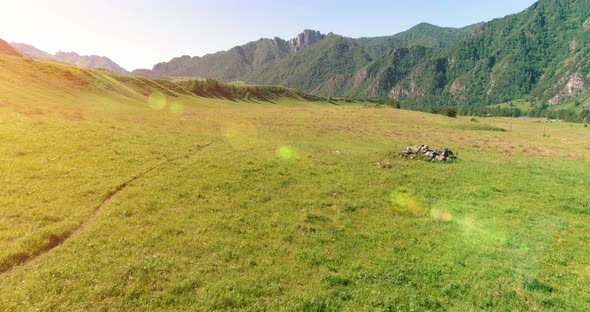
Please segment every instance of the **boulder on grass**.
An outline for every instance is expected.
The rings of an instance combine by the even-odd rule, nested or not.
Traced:
[[[427,145],[416,145],[405,148],[400,154],[401,157],[412,158],[410,159],[418,158],[430,161],[449,162],[456,160],[456,156],[450,149],[446,148],[431,148]]]

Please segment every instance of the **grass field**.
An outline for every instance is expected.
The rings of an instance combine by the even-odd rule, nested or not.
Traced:
[[[590,130],[582,125],[528,120],[453,118],[368,105],[342,106],[282,98],[271,103],[200,98],[154,82],[49,63],[0,56],[0,309],[10,311],[156,311],[163,310],[228,311],[278,310],[293,311],[454,311],[487,310],[590,311],[590,198],[588,194]],[[396,154],[408,145],[423,144],[450,147],[460,158],[455,164],[441,164],[401,159]],[[377,162],[389,161],[393,168],[379,168]]]
[[[520,99],[522,100],[517,100],[505,103],[500,104],[492,105],[492,107],[509,108],[517,108],[521,110],[523,112],[527,112],[531,109],[531,105],[527,100],[523,99]]]

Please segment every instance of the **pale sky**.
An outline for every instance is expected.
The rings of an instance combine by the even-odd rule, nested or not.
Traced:
[[[182,55],[200,56],[229,48],[262,38],[280,37],[288,40],[305,29],[314,29],[326,33],[331,32],[350,37],[362,37],[392,35],[405,30],[421,22],[426,22],[440,26],[459,27],[520,12],[536,1],[530,0],[375,0],[354,1],[350,4],[341,0],[302,0],[298,1],[264,0],[241,1],[233,0],[171,0],[167,1],[145,0],[0,0],[0,36],[3,40],[31,44],[49,53],[74,51],[86,55],[93,54],[107,56],[128,70],[139,68],[150,68],[157,63]]]

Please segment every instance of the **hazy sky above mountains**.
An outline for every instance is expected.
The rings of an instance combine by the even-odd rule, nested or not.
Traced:
[[[108,56],[120,65],[130,70],[138,68],[150,68],[156,63],[182,55],[201,55],[227,49],[262,37],[269,38],[276,36],[286,39],[292,38],[305,29],[315,29],[326,33],[331,32],[350,37],[358,37],[391,35],[405,30],[423,21],[440,26],[459,27],[519,12],[534,4],[534,0],[375,0],[355,1],[351,4],[341,0],[301,0],[297,1],[267,0],[240,1],[236,0],[170,0],[166,1],[146,0],[103,0],[99,1],[69,0],[22,0],[16,1],[0,0],[0,38],[9,41],[31,44],[52,54],[59,50]]]

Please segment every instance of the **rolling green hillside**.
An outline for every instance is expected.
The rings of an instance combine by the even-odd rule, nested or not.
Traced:
[[[394,49],[409,48],[415,46],[421,46],[433,49],[440,49],[451,45],[463,39],[483,25],[483,23],[479,23],[461,28],[440,27],[426,23],[421,23],[405,31],[392,36],[360,38],[355,41],[373,58],[377,58],[382,56],[390,50]]]
[[[292,87],[305,92],[311,92],[319,85],[328,79],[338,75],[350,75],[354,73],[371,60],[370,56],[352,39],[346,38],[336,35],[329,35],[329,36],[309,47],[268,68],[257,71],[252,74],[250,79],[255,83],[262,84],[284,85]],[[331,95],[329,94],[322,94],[325,96]]]
[[[19,112],[43,115],[58,115],[75,118],[85,110],[89,110],[99,114],[113,110],[128,110],[145,109],[152,95],[156,111],[163,109],[158,102],[162,97],[166,97],[179,108],[205,102],[209,103],[245,100],[252,103],[276,101],[283,98],[287,98],[297,101],[317,101],[322,99],[295,90],[282,87],[270,86],[228,85],[212,80],[183,80],[175,82],[118,74],[110,71],[94,70],[55,62],[48,60],[38,60],[21,57],[3,56],[0,60],[0,78],[3,82],[0,86],[0,103]],[[99,106],[86,107],[87,103],[97,103],[103,103]],[[55,102],[56,98],[61,99],[59,106]],[[172,106],[166,106],[169,110]]]
[[[590,3],[582,0],[572,1],[542,0],[522,13],[495,20],[487,23],[472,36],[448,48],[436,53],[432,58],[416,67],[403,82],[394,86],[391,91],[391,96],[397,99],[413,99],[412,105],[422,106],[435,105],[435,103],[481,105],[501,103],[526,97],[533,103],[554,105],[578,96],[586,91],[590,72],[589,56],[590,30]]]
[[[311,92],[317,94],[325,96],[343,96],[369,98],[386,97],[390,89],[390,85],[395,85],[406,77],[416,65],[423,61],[431,54],[433,50],[420,46],[416,46],[409,48],[403,48],[389,51],[358,70],[351,74],[342,74],[331,77]]]

